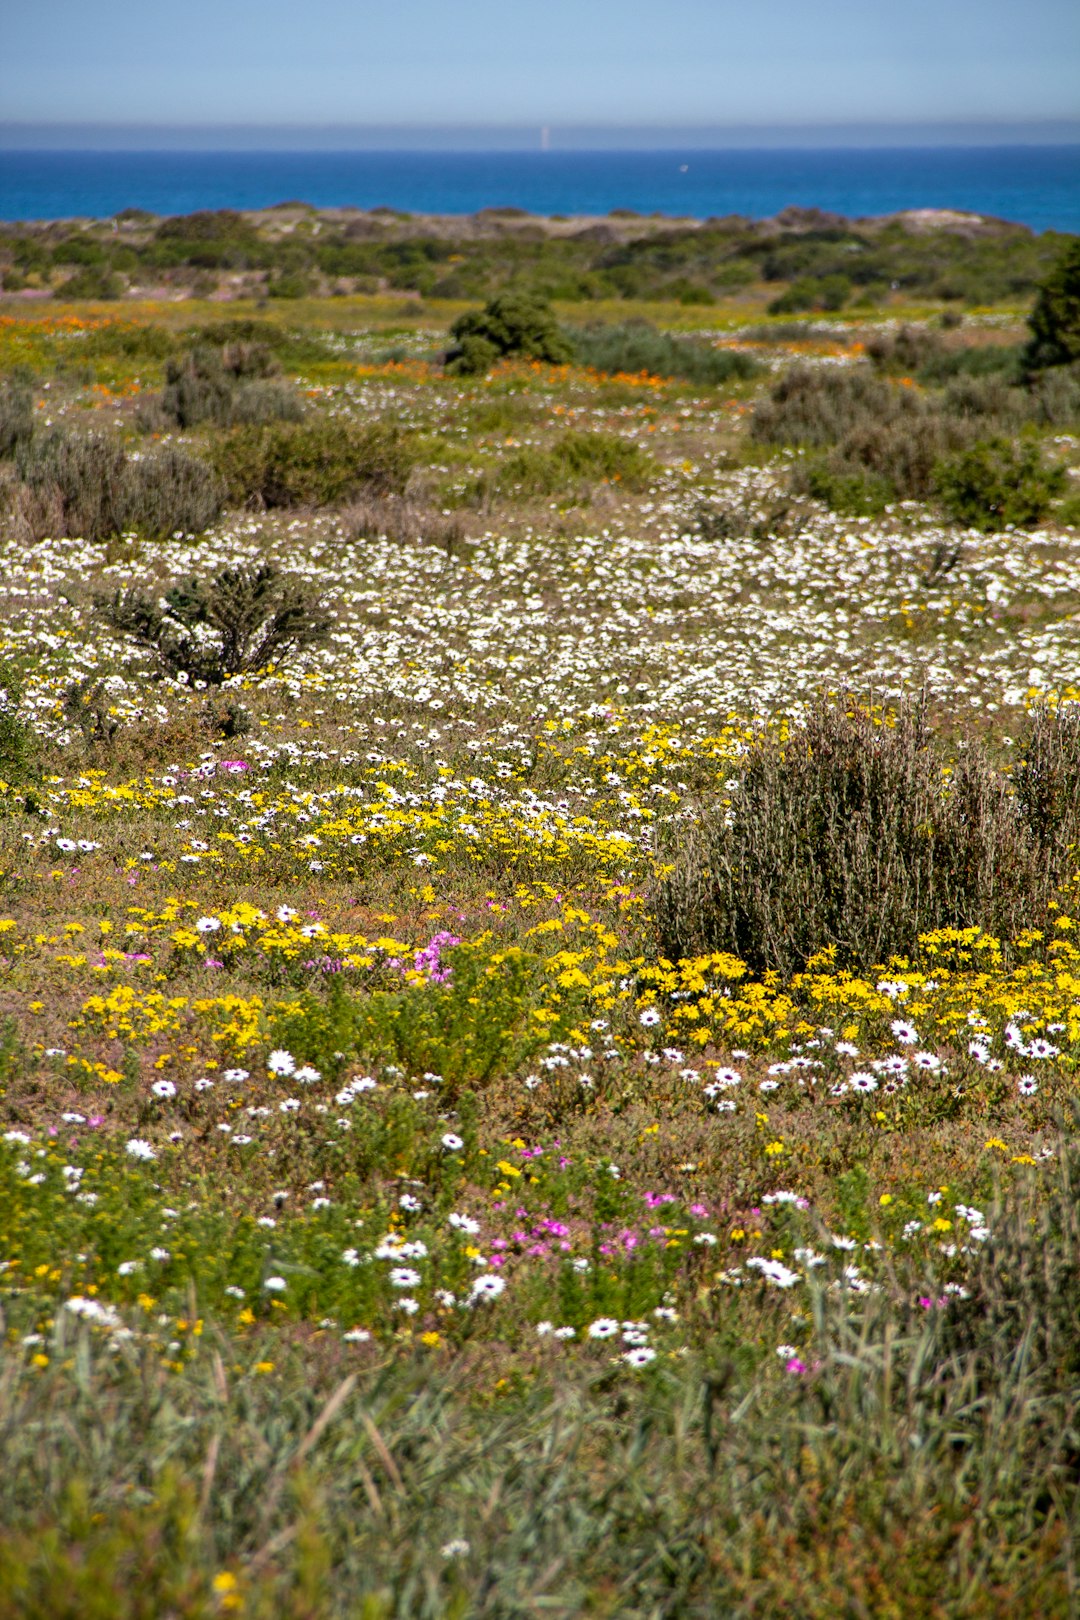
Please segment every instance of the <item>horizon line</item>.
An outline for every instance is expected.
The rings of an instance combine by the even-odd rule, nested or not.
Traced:
[[[455,150],[568,152],[594,150],[711,150],[870,147],[1080,145],[1080,118],[996,119],[953,118],[909,120],[808,120],[761,123],[558,122],[535,123],[455,122],[423,123],[408,120],[395,123],[205,121],[0,121],[0,151],[138,151],[167,150],[323,151]]]

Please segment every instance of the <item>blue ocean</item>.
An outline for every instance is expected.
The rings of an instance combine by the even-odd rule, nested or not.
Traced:
[[[286,200],[302,200],[318,206],[390,207],[404,211],[468,214],[487,206],[515,206],[539,214],[603,214],[618,208],[665,215],[769,217],[788,205],[813,206],[854,218],[924,207],[968,210],[1025,224],[1035,230],[1080,231],[1080,145],[1014,147],[663,151],[301,151],[0,151],[0,218],[9,220],[111,215],[128,206],[168,215],[202,209],[263,207]]]

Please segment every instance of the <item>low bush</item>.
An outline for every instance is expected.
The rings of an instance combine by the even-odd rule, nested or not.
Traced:
[[[254,672],[322,639],[329,625],[322,603],[304,583],[284,575],[272,564],[250,568],[224,568],[208,580],[192,578],[168,590],[163,603],[139,591],[120,591],[111,597],[97,597],[96,606],[107,623],[153,653],[163,672],[216,687],[231,675]]]
[[[631,489],[641,488],[657,471],[656,463],[638,446],[613,434],[568,431],[549,449],[524,448],[510,455],[482,484],[482,492],[529,498],[581,492],[600,482],[620,483]]]
[[[123,278],[104,267],[87,266],[75,272],[57,289],[56,296],[64,300],[112,301],[121,298],[126,287]]]
[[[434,543],[451,555],[467,539],[460,514],[446,515],[400,495],[362,497],[342,513],[342,527],[350,539],[387,539],[400,543]]]
[[[1080,421],[1080,361],[1071,365],[1050,368],[1042,372],[1033,382],[1030,392],[1034,420],[1041,425],[1055,427],[1075,427]]]
[[[934,487],[948,516],[956,522],[988,532],[998,532],[1010,526],[1024,527],[1042,520],[1053,501],[1066,487],[1067,476],[1063,467],[1046,465],[1036,443],[1028,441],[1016,445],[1000,437],[978,442],[955,456],[942,460],[934,471]]]
[[[835,445],[855,429],[880,426],[902,416],[915,416],[921,404],[911,391],[888,383],[866,368],[824,369],[796,366],[783,374],[765,399],[756,404],[751,421],[751,435],[759,443],[823,447]]]
[[[24,443],[17,456],[18,481],[14,492],[15,526],[28,542],[54,536],[79,537],[93,542],[131,531],[159,539],[178,532],[199,533],[219,516],[223,499],[220,483],[206,463],[176,447],[167,446],[141,457],[128,457],[119,442],[105,435],[76,435],[57,427]]]
[[[20,710],[23,693],[23,679],[20,671],[6,659],[0,662],[0,775],[9,784],[28,783],[39,777],[40,741]]]
[[[125,512],[125,473],[128,461],[120,442],[103,434],[78,435],[56,426],[22,444],[15,462],[21,487],[16,490],[17,512],[25,527],[45,529],[27,536],[35,540],[51,534],[95,541],[123,532]]]
[[[927,501],[935,491],[936,470],[942,459],[958,451],[971,442],[978,428],[961,418],[938,413],[927,412],[905,414],[879,424],[868,424],[852,430],[829,456],[829,468],[839,475],[854,474],[891,490],[893,499]]]
[[[780,315],[800,313],[806,311],[836,312],[843,308],[851,295],[852,284],[849,278],[840,272],[818,278],[810,277],[800,277],[767,305],[767,313]]]
[[[0,381],[0,459],[11,457],[21,445],[30,439],[33,428],[33,396],[31,378],[17,374]]]
[[[277,377],[281,367],[272,351],[263,343],[234,341],[219,349],[202,344],[166,365],[166,382],[160,400],[161,414],[184,430],[207,421],[219,426],[262,423],[277,420],[300,420],[303,405],[291,383]]]
[[[347,421],[320,419],[316,421],[241,427],[214,443],[209,453],[231,501],[275,507],[337,505],[366,494],[402,494],[414,461],[413,451],[399,430],[377,422],[361,427]]]
[[[482,309],[467,312],[451,326],[454,343],[446,357],[448,369],[459,374],[481,374],[500,358],[516,355],[558,365],[569,362],[573,358],[571,345],[559,327],[549,303],[527,292],[512,289],[494,296]]]
[[[864,468],[851,467],[830,458],[816,458],[798,469],[791,480],[794,493],[811,495],[837,513],[853,516],[878,516],[896,499],[895,486],[889,478]]]
[[[222,510],[222,485],[211,467],[204,461],[175,446],[164,446],[146,455],[129,458],[125,467],[121,497],[121,532],[134,531],[149,539],[164,539],[176,533],[200,533],[216,521]]]
[[[833,948],[840,963],[865,969],[916,949],[920,935],[937,928],[975,926],[1007,938],[1045,917],[1046,903],[1067,871],[1068,846],[1080,836],[1080,754],[1073,731],[1054,733],[1069,743],[1032,742],[1029,786],[1016,795],[974,747],[950,771],[917,712],[906,711],[892,724],[880,724],[855,705],[835,707],[821,703],[786,740],[764,739],[752,749],[726,804],[707,807],[699,826],[684,839],[656,896],[661,949],[672,958],[728,950],[761,971],[798,972],[820,949]],[[1054,781],[1049,797],[1039,783]]]
[[[568,334],[577,363],[607,374],[624,373],[676,378],[704,384],[718,384],[757,375],[761,367],[745,353],[718,349],[702,340],[660,332],[648,321],[631,321],[617,324],[599,323],[571,330]]]

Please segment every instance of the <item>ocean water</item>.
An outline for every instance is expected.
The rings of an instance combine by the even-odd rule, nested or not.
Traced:
[[[271,152],[0,151],[0,218],[8,220],[110,215],[133,205],[161,214],[228,207],[255,208],[294,198],[319,206],[391,207],[405,211],[468,214],[486,206],[513,205],[540,214],[603,214],[617,208],[699,217],[736,214],[768,218],[787,205],[814,206],[855,218],[923,207],[959,208],[1018,222],[1037,230],[1080,231],[1080,145],[809,150],[410,152],[373,151]]]

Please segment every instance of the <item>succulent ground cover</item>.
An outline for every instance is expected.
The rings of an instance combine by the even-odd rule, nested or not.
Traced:
[[[223,332],[197,311],[205,344],[265,343],[280,357],[274,386],[303,401],[303,443],[376,444],[378,475],[360,494],[231,507],[201,534],[28,537],[14,461],[0,550],[0,958],[0,1435],[0,1616],[1068,1615],[1078,1602],[1080,898],[1071,847],[1080,796],[1080,543],[1068,492],[1078,444],[1066,421],[1019,429],[1066,481],[1029,528],[959,527],[936,505],[889,499],[873,515],[832,511],[794,476],[806,453],[753,434],[754,413],[788,367],[865,372],[899,327],[717,327],[708,341],[756,362],[720,385],[511,359],[462,377],[438,363],[447,328],[339,299]],[[997,933],[977,907],[864,960],[837,922],[778,966],[732,949],[710,883],[749,800],[768,825],[772,772],[834,735],[880,760],[915,717],[935,750],[924,790],[951,806],[978,762],[999,817],[1044,829],[1036,913]],[[2,360],[31,391],[35,431],[94,429],[134,463],[166,449],[206,460],[263,428],[162,420],[167,363],[192,350],[192,309],[134,306],[122,313],[12,314],[0,329]],[[956,351],[1022,343],[1022,312],[1001,308],[964,324]],[[769,840],[743,841],[733,893]],[[287,460],[290,418],[265,430]]]

